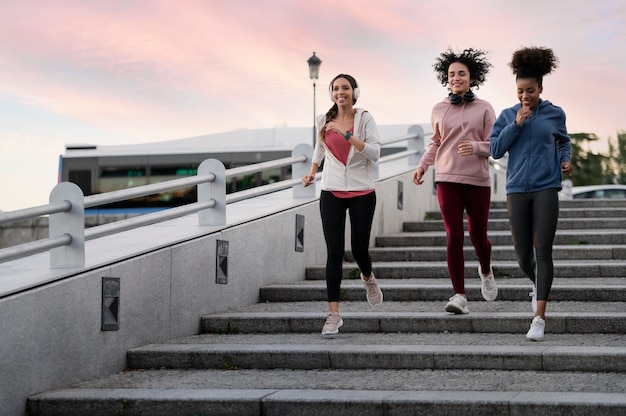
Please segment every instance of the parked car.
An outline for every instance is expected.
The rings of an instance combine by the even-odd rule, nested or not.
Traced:
[[[604,185],[576,186],[572,187],[572,195],[573,199],[605,198],[608,199],[626,199],[626,185],[615,185],[607,184]]]

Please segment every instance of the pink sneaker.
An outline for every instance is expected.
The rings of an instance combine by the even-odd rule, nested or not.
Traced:
[[[383,294],[381,290],[373,273],[372,274],[369,280],[365,280],[362,272],[360,276],[363,282],[366,289],[366,297],[369,304],[373,306],[380,305],[383,301]]]
[[[322,331],[322,335],[327,335],[336,334],[339,332],[339,328],[343,325],[343,321],[339,313],[328,312],[327,319],[323,327]]]

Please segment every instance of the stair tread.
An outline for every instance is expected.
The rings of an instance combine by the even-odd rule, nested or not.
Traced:
[[[552,286],[553,290],[557,290],[561,288],[594,288],[609,287],[626,288],[626,277],[591,277],[587,280],[582,280],[579,278],[559,278],[555,280]],[[381,288],[388,287],[403,287],[407,288],[416,287],[446,287],[451,289],[451,283],[449,278],[408,278],[404,279],[380,278],[378,281]],[[275,283],[264,286],[264,288],[317,287],[326,287],[326,282],[322,280],[303,280],[303,281],[284,283]],[[531,287],[530,279],[524,278],[503,278],[495,277],[498,287],[508,288]],[[360,279],[344,279],[342,282],[342,288],[348,288],[357,287],[362,289],[363,285]],[[476,277],[468,277],[465,279],[466,287],[480,287],[480,280]]]
[[[234,370],[188,370],[162,369],[158,370],[130,370],[103,378],[80,383],[69,388],[43,394],[71,397],[106,395],[121,397],[131,389],[145,389],[146,395],[167,389],[176,389],[179,393],[174,393],[174,397],[185,398],[185,390],[213,389],[223,392],[216,397],[230,397],[240,394],[244,397],[251,393],[242,391],[247,389],[255,391],[262,390],[267,394],[267,389],[314,390],[347,391],[365,390],[369,392],[389,390],[396,391],[411,391],[412,395],[423,394],[439,390],[457,391],[490,392],[512,391],[555,392],[575,392],[579,395],[593,395],[597,393],[616,393],[625,403],[626,373],[582,372],[547,372],[538,377],[535,371],[485,370],[393,370],[375,369],[353,370],[298,370],[284,369],[262,370],[246,369]],[[617,397],[603,397],[602,401],[617,400]]]
[[[569,259],[565,260],[553,260],[555,268],[561,266],[612,266],[616,265],[621,266],[626,266],[626,259],[608,259],[592,260],[588,259],[578,260]],[[373,266],[375,271],[377,267],[400,266],[407,268],[424,267],[429,267],[433,265],[447,265],[446,259],[438,261],[377,261]],[[493,268],[499,267],[519,267],[518,262],[514,260],[499,260],[492,263]],[[466,266],[478,265],[478,260],[465,260]],[[356,263],[346,263],[342,266],[347,267],[356,267]],[[311,268],[325,268],[324,264],[310,267]]]
[[[469,315],[455,315],[444,312],[444,307],[448,300],[434,301],[400,301],[384,302],[378,306],[371,306],[365,301],[346,301],[340,303],[342,316],[351,316],[355,313],[371,315],[378,315],[396,313],[415,316],[429,315],[453,318],[488,316],[496,317],[513,316],[527,316],[532,317],[530,297],[528,301],[468,301]],[[296,302],[272,302],[258,303],[244,308],[240,308],[236,311],[212,314],[207,316],[233,316],[239,314],[286,314],[294,317],[306,314],[326,314],[328,302],[324,301],[300,301]],[[623,317],[626,313],[626,302],[596,302],[574,301],[550,301],[548,305],[548,316],[561,316],[612,315],[616,317]]]
[[[315,333],[285,333],[263,334],[201,334],[168,341],[161,345],[176,344],[234,344],[247,345],[262,344],[269,345],[273,344],[286,345],[294,344],[313,345],[317,344],[324,345],[459,345],[488,346],[534,346],[538,344],[528,340],[522,335],[518,334],[468,333],[457,332],[387,333],[345,333],[331,338],[322,336],[319,331]],[[570,346],[581,347],[597,346],[602,347],[623,347],[626,343],[626,334],[569,334],[555,333],[548,336],[539,344],[540,348],[553,346],[560,347]]]
[[[575,236],[582,235],[590,235],[605,234],[610,235],[617,234],[621,235],[626,234],[626,229],[601,229],[603,228],[595,229],[586,228],[580,229],[558,229],[557,227],[556,235],[571,235]],[[401,231],[394,233],[388,233],[379,236],[384,238],[391,237],[411,237],[420,236],[445,235],[445,228],[440,231]],[[511,236],[511,232],[509,228],[502,230],[488,230],[488,235],[506,235]],[[464,234],[468,235],[467,230]]]

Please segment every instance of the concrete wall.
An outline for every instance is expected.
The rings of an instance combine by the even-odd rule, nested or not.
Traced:
[[[247,306],[258,302],[260,286],[275,283],[304,280],[307,266],[324,264],[326,256],[317,199],[294,207],[220,229],[168,247],[163,247],[117,262],[86,270],[58,281],[0,299],[0,415],[24,415],[26,399],[31,394],[122,371],[126,368],[126,352],[131,348],[199,333],[201,315]],[[401,232],[402,222],[421,220],[426,210],[433,209],[432,181],[419,188],[410,182],[410,171],[377,182],[378,201],[372,239],[379,234]],[[121,278],[119,331],[101,331],[102,277],[116,277]],[[216,240],[229,241],[228,284],[216,284]],[[295,252],[295,235],[296,213],[305,216],[304,252]],[[88,253],[106,248],[98,239],[88,242]],[[398,182],[403,184],[403,209],[397,209]],[[120,238],[117,244],[124,245],[128,241]]]

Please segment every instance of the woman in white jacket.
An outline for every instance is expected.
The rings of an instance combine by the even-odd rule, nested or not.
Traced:
[[[343,271],[343,263],[345,247],[345,232],[346,210],[350,216],[352,253],[361,271],[361,278],[366,289],[366,298],[371,305],[382,304],[383,296],[372,270],[372,263],[369,251],[370,234],[376,203],[376,196],[373,177],[373,163],[378,160],[380,153],[380,140],[377,125],[370,113],[362,109],[353,107],[357,100],[360,92],[356,81],[351,75],[339,74],[331,81],[329,89],[330,97],[334,104],[326,114],[318,116],[317,121],[319,136],[313,156],[310,172],[302,178],[302,184],[306,187],[313,183],[318,169],[323,162],[323,169],[321,182],[320,211],[327,250],[326,276],[329,311],[321,334],[326,335],[338,333],[343,321],[339,313],[339,297]]]

